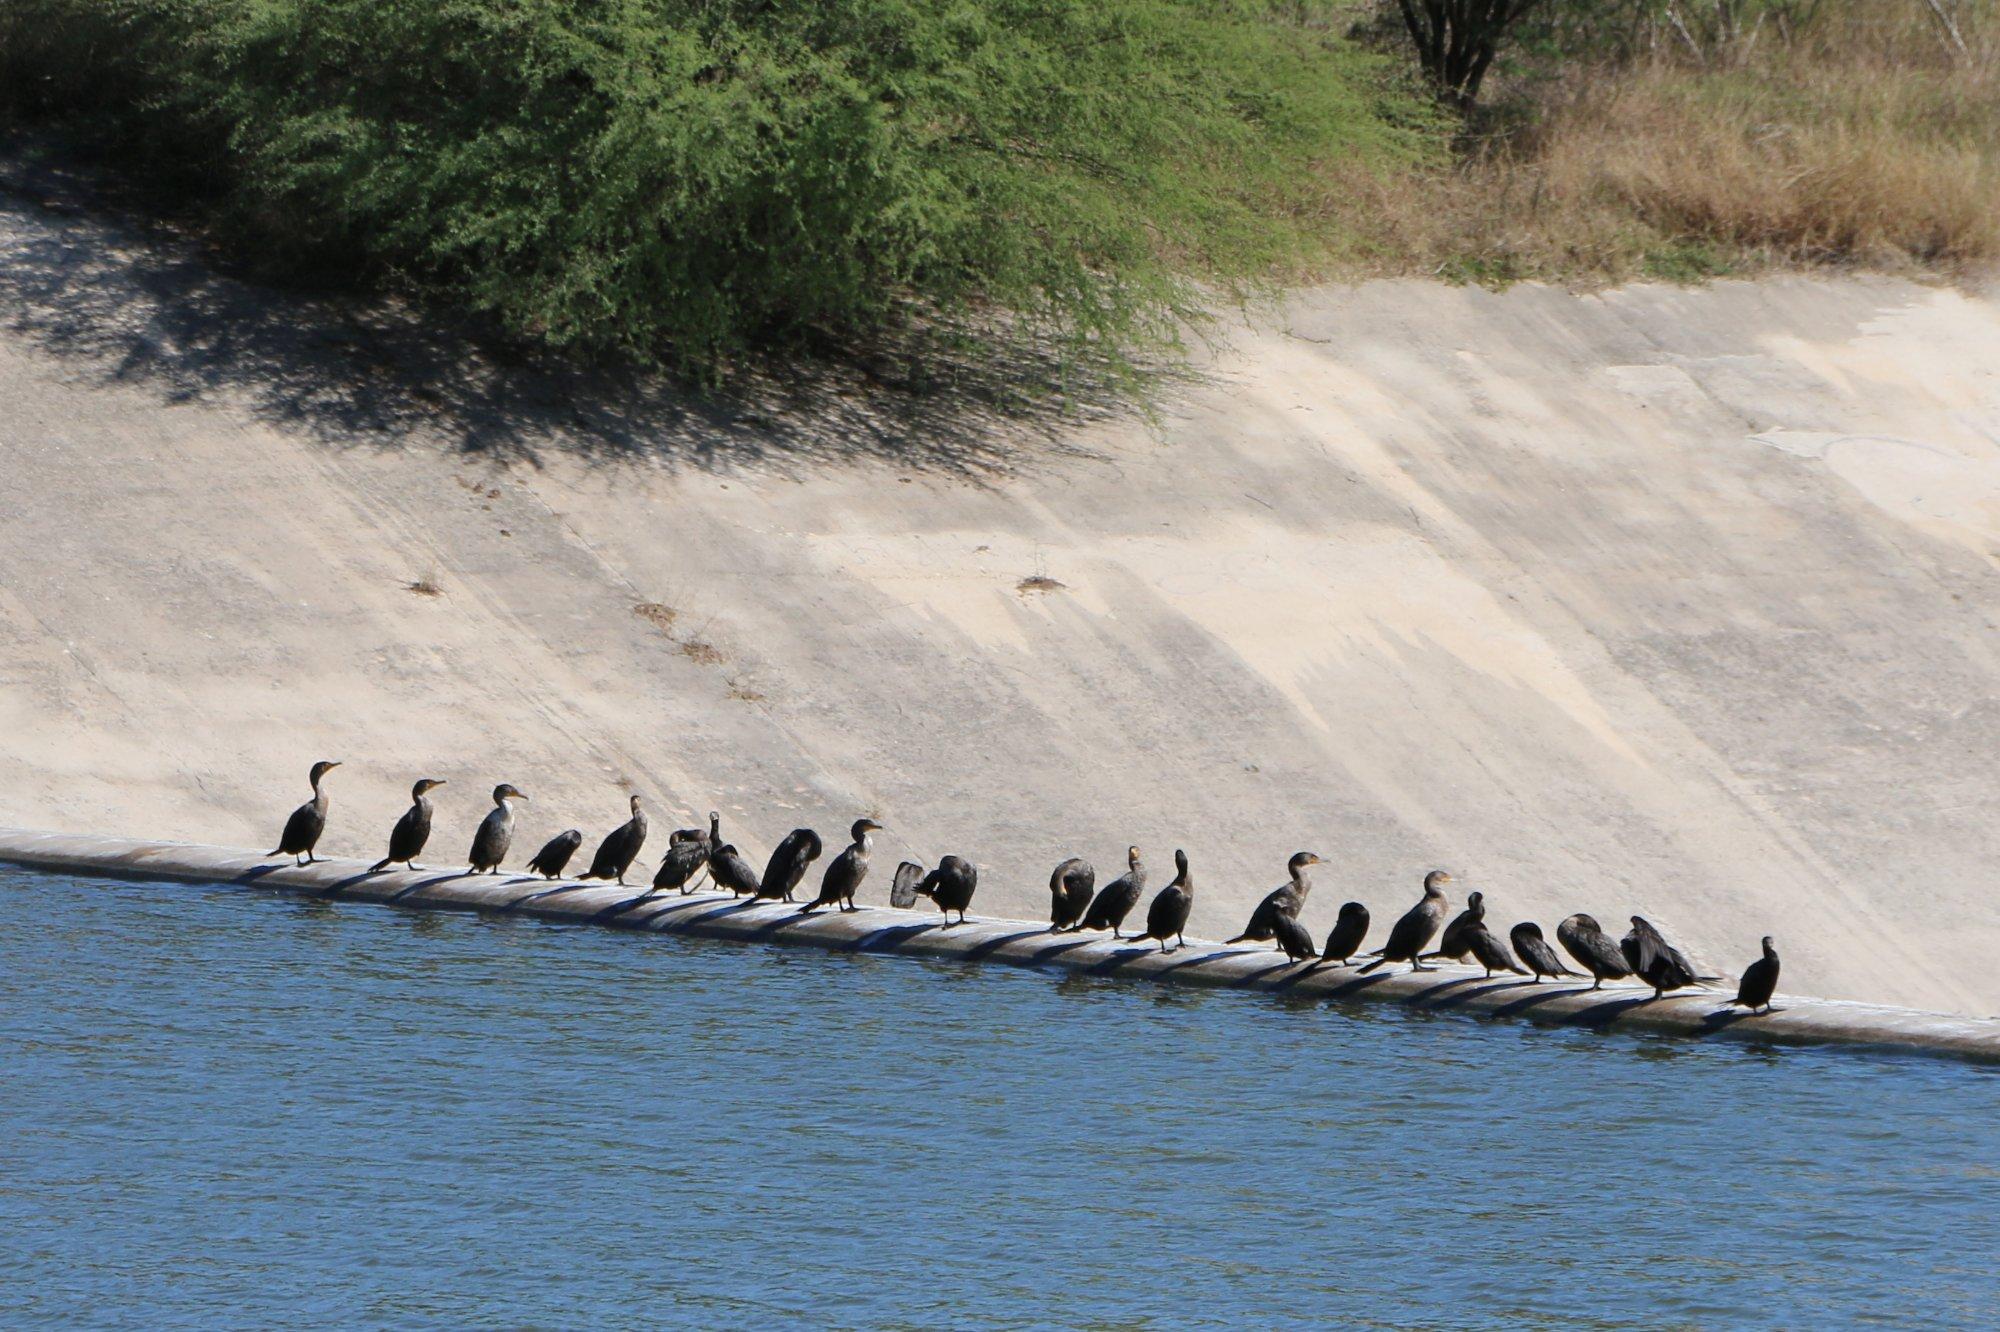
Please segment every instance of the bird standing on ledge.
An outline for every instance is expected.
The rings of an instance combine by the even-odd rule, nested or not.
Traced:
[[[1145,932],[1137,936],[1135,941],[1159,940],[1162,953],[1171,953],[1186,945],[1182,933],[1191,913],[1194,888],[1185,851],[1177,849],[1175,853],[1177,877],[1154,898],[1149,907]],[[1176,940],[1174,947],[1168,948],[1167,941],[1170,937]]]
[[[414,863],[414,857],[421,852],[428,839],[432,823],[432,808],[427,792],[446,783],[444,779],[427,779],[419,779],[412,788],[412,804],[392,828],[387,855],[371,867],[370,873],[379,872],[394,863],[405,863],[410,870],[422,869]]]
[[[842,911],[858,911],[853,899],[868,872],[873,833],[881,830],[881,826],[866,817],[855,821],[851,827],[852,843],[835,858],[824,875],[818,897],[800,908],[800,914],[808,914],[820,907],[838,905]]]
[[[503,783],[493,788],[492,797],[496,808],[487,814],[477,829],[468,857],[471,873],[497,872],[511,845],[515,816],[509,801],[529,799],[510,784]]]
[[[1425,877],[1423,898],[1397,921],[1377,959],[1362,967],[1357,974],[1365,974],[1392,961],[1407,961],[1414,972],[1436,970],[1420,961],[1421,953],[1438,931],[1449,905],[1441,886],[1451,882],[1451,876],[1443,870],[1434,870]]]
[[[311,799],[297,808],[290,816],[283,831],[279,845],[268,854],[288,854],[303,858],[302,863],[314,863],[313,851],[326,826],[329,798],[321,785],[323,777],[341,762],[322,760],[312,765],[309,776],[313,794]]]
[[[641,808],[641,797],[634,793],[630,798],[630,819],[604,838],[594,855],[590,869],[579,879],[615,879],[622,887],[625,874],[637,858],[647,836],[647,819]]]

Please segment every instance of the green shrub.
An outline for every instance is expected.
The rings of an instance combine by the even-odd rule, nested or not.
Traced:
[[[1318,176],[1328,164],[1385,170],[1435,154],[1440,127],[1419,96],[1339,35],[1274,20],[1269,0],[81,0],[11,0],[0,12],[0,83],[15,112],[88,127],[193,190],[234,244],[282,272],[420,287],[551,344],[615,350],[712,376],[748,349],[842,346],[910,330],[1043,340],[1114,359],[1172,342],[1208,283],[1240,284],[1297,261],[1312,243]]]

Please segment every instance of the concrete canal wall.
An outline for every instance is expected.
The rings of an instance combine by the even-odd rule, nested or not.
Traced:
[[[1477,968],[1443,964],[1419,975],[1397,965],[1362,977],[1352,968],[1289,964],[1266,945],[1222,945],[1195,939],[1173,954],[1096,935],[1053,935],[1036,922],[978,917],[948,928],[925,901],[916,912],[873,906],[851,913],[823,911],[804,917],[793,904],[737,902],[718,892],[649,896],[645,887],[553,881],[517,874],[474,876],[454,867],[368,874],[366,861],[338,859],[304,865],[230,848],[0,829],[0,862],[82,875],[212,882],[417,909],[513,912],[551,920],[701,937],[1015,965],[1161,983],[1262,990],[1335,999],[1392,1003],[1486,1017],[1704,1038],[1892,1048],[2000,1063],[2000,1023],[1884,1006],[1781,995],[1769,1014],[1750,1015],[1723,1005],[1733,990],[1684,991],[1653,1001],[1649,988],[1613,982],[1595,993],[1574,982],[1535,984],[1514,976],[1485,979]],[[869,893],[886,893],[887,873],[871,877]]]
[[[1055,863],[1082,854],[1108,877],[1137,842],[1161,879],[1185,846],[1202,885],[1192,928],[1228,938],[1298,849],[1320,853],[1314,933],[1348,897],[1391,915],[1433,866],[1484,892],[1501,922],[1646,914],[1714,972],[1738,972],[1773,934],[1798,985],[1835,997],[2000,1015],[2000,365],[2000,305],[1983,294],[1866,277],[1571,292],[1527,285],[1496,293],[1409,281],[1315,291],[1243,325],[1151,423],[1082,412],[1039,431],[1012,430],[856,379],[765,402],[706,402],[658,386],[559,377],[385,312],[320,306],[218,275],[196,250],[112,224],[56,181],[0,168],[0,825],[116,829],[150,837],[269,847],[317,758],[338,759],[326,852],[374,859],[418,776],[441,777],[436,836],[461,855],[497,781],[526,790],[521,839],[615,827],[638,791],[661,828],[699,823],[712,808],[755,864],[795,825],[835,839],[860,814],[884,823],[879,857],[976,860],[987,911],[1033,916]]]

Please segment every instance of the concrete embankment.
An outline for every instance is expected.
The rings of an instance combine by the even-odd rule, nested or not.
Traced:
[[[1646,987],[1614,982],[1595,992],[1573,982],[1535,984],[1514,976],[1485,977],[1478,969],[1447,964],[1421,975],[1400,967],[1363,976],[1350,967],[1289,964],[1267,945],[1222,945],[1196,939],[1169,955],[1153,944],[1121,943],[1100,935],[1055,935],[1035,922],[975,917],[948,927],[939,913],[874,907],[802,915],[794,904],[738,902],[720,893],[650,895],[646,888],[503,874],[479,877],[455,868],[369,873],[364,861],[328,859],[305,865],[230,848],[0,829],[0,862],[81,875],[230,884],[415,909],[513,912],[553,920],[701,937],[1004,964],[1173,984],[1264,990],[1304,996],[1400,1003],[1428,1010],[1620,1031],[1783,1043],[1882,1047],[2000,1064],[2000,1023],[1891,1007],[1781,995],[1773,1012],[1753,1014],[1724,1006],[1728,994],[1698,989],[1654,999]]]
[[[1646,914],[1716,973],[1737,973],[1774,934],[1795,984],[1818,993],[1984,1016],[2000,1013],[2000,818],[2000,305],[1979,294],[1869,278],[1573,293],[1525,285],[1500,294],[1405,281],[1317,291],[1246,327],[1149,424],[1098,416],[1023,435],[863,381],[788,402],[715,404],[661,387],[551,376],[383,312],[313,305],[218,275],[197,251],[116,225],[54,184],[0,168],[0,825],[119,828],[143,836],[269,847],[317,758],[339,759],[325,851],[374,860],[418,776],[441,777],[436,837],[461,855],[497,781],[528,791],[520,838],[615,827],[638,791],[661,827],[696,824],[713,808],[754,864],[794,825],[836,838],[860,814],[884,823],[878,857],[977,861],[986,910],[1033,916],[1055,863],[1082,854],[1109,872],[1137,842],[1159,876],[1185,846],[1202,886],[1192,928],[1227,938],[1302,848],[1326,857],[1305,922],[1319,935],[1347,897],[1391,920],[1434,866],[1485,892],[1500,923]]]

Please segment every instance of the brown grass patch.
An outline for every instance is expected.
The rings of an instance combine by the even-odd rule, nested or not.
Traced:
[[[635,615],[649,622],[664,633],[671,634],[679,613],[672,608],[660,603],[646,602],[635,604],[632,609]]]
[[[712,644],[702,640],[685,640],[678,645],[683,655],[698,664],[708,666],[721,664],[725,659],[724,654]]]
[[[409,581],[405,585],[406,590],[414,594],[427,597],[440,597],[443,593],[443,589],[436,580],[435,576],[426,576],[421,578]]]
[[[1052,593],[1066,589],[1066,584],[1046,575],[1036,574],[1021,579],[1016,586],[1016,592],[1022,595]]]
[[[1549,67],[1493,89],[1486,129],[1449,166],[1387,176],[1358,171],[1335,173],[1325,195],[1329,230],[1346,234],[1333,271],[1437,275],[1469,281],[1696,279],[1720,273],[1836,266],[1964,275],[2000,261],[2000,51],[1989,5],[1961,13],[1965,52],[1946,42],[1922,3],[1896,6],[1831,0],[1810,27],[1785,40],[1770,30],[1700,54],[1669,44],[1631,61]]]

